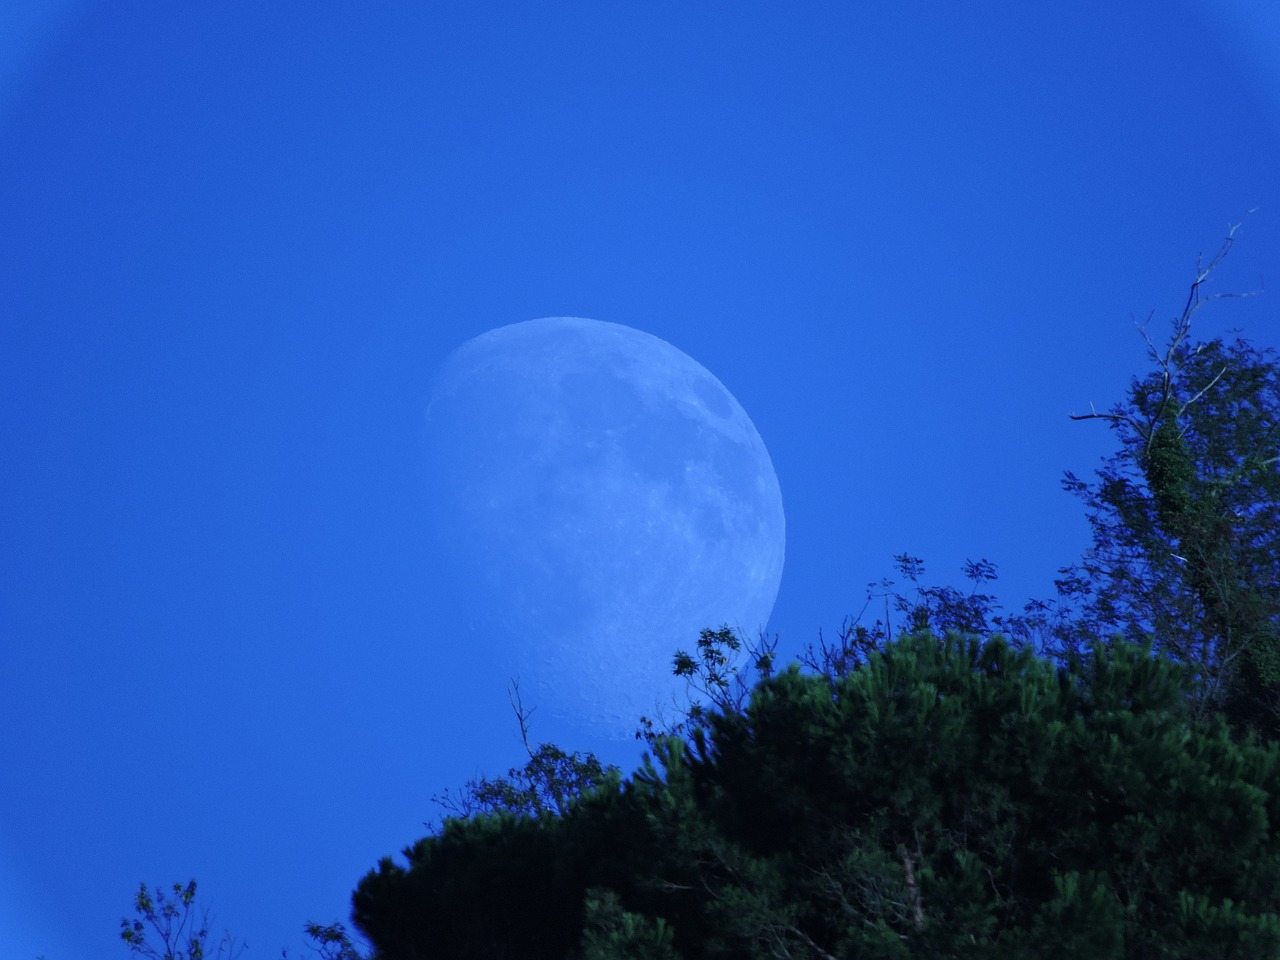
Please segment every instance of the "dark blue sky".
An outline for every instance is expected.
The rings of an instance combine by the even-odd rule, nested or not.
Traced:
[[[1261,4],[1131,0],[1061,4],[471,4],[203,3],[135,3],[15,6],[0,54],[0,766],[0,938],[7,956],[64,960],[125,954],[115,931],[137,885],[197,877],[220,922],[249,940],[251,958],[299,948],[304,921],[346,918],[349,893],[366,870],[423,834],[433,794],[521,759],[500,665],[478,670],[426,544],[420,434],[432,374],[458,344],[492,327],[548,315],[578,315],[630,325],[669,341],[715,373],[749,412],[774,459],[787,515],[787,563],[771,625],[788,651],[835,630],[902,550],[923,556],[936,580],[955,580],[964,558],[995,560],[1009,605],[1049,593],[1054,572],[1085,547],[1083,513],[1057,485],[1063,468],[1086,474],[1111,445],[1106,429],[1066,415],[1117,401],[1145,354],[1130,318],[1155,310],[1157,336],[1181,305],[1196,259],[1252,208],[1217,289],[1246,290],[1273,283],[1280,256],[1280,70],[1275,15]],[[1260,343],[1279,344],[1275,293],[1202,311],[1201,336],[1240,327]]]

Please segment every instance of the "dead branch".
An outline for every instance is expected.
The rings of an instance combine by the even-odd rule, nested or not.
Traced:
[[[1166,415],[1175,398],[1175,386],[1180,366],[1178,351],[1190,334],[1193,317],[1202,306],[1213,300],[1254,296],[1259,292],[1204,294],[1203,286],[1226,257],[1234,243],[1234,237],[1242,222],[1230,226],[1227,234],[1211,259],[1206,264],[1202,255],[1197,257],[1196,272],[1181,313],[1174,321],[1172,338],[1163,352],[1158,348],[1147,331],[1154,312],[1137,328],[1147,345],[1149,354],[1161,369],[1161,393],[1153,413],[1142,423],[1124,413],[1098,413],[1090,403],[1090,413],[1081,415],[1069,414],[1072,421],[1098,419],[1128,424],[1144,442],[1144,455],[1149,454],[1156,426]],[[1175,419],[1183,414],[1190,405],[1203,398],[1226,372],[1225,368],[1177,410]]]
[[[798,937],[803,941],[814,951],[825,960],[839,960],[835,956],[827,952],[823,949],[815,942],[801,929],[793,924],[788,924],[783,928],[787,931]]]
[[[530,745],[529,738],[528,720],[536,710],[536,706],[526,710],[523,706],[519,690],[519,678],[513,678],[509,683],[508,690],[509,700],[516,715],[523,743],[527,753],[533,759],[534,752]]]

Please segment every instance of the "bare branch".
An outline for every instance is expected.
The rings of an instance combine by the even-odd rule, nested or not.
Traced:
[[[1224,366],[1212,380],[1193,397],[1184,404],[1179,411],[1180,416],[1186,409],[1199,400],[1215,385],[1218,383],[1228,370],[1228,368]]]
[[[907,885],[912,897],[912,918],[915,926],[920,927],[923,923],[923,913],[921,900],[910,857],[904,852],[903,863]]]
[[[1149,355],[1160,367],[1161,393],[1147,424],[1140,423],[1130,416],[1119,413],[1098,413],[1090,403],[1091,413],[1084,415],[1068,415],[1072,421],[1096,419],[1127,423],[1145,442],[1144,455],[1150,454],[1156,423],[1163,419],[1174,398],[1176,381],[1179,371],[1178,351],[1189,336],[1194,315],[1207,302],[1218,299],[1254,296],[1258,291],[1207,295],[1203,293],[1203,286],[1229,253],[1241,223],[1229,226],[1228,233],[1208,263],[1204,262],[1203,255],[1197,258],[1195,278],[1191,284],[1182,311],[1174,321],[1172,338],[1162,352],[1147,332],[1154,313],[1149,314],[1146,321],[1136,325],[1147,346]],[[1221,373],[1178,410],[1178,417],[1217,383]]]
[[[1142,435],[1143,426],[1129,416],[1118,413],[1098,413],[1091,402],[1091,413],[1080,415],[1070,414],[1068,418],[1074,421],[1100,419],[1116,422],[1123,422],[1128,424]]]
[[[534,752],[530,745],[529,738],[528,720],[536,710],[536,707],[524,709],[519,690],[519,678],[512,678],[508,687],[509,701],[516,715],[523,743],[527,753],[532,759]]]
[[[835,956],[825,951],[815,942],[801,929],[793,924],[787,924],[784,929],[798,937],[807,945],[821,957],[825,960],[839,960]]]

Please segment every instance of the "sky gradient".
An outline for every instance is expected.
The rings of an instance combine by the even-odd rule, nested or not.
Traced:
[[[428,547],[421,427],[433,375],[456,346],[488,329],[541,316],[584,316],[628,325],[667,340],[714,373],[744,406],[770,450],[786,506],[787,564],[771,624],[787,653],[836,630],[903,550],[923,557],[934,579],[954,582],[965,558],[994,560],[1009,607],[1050,593],[1054,573],[1086,546],[1083,513],[1057,483],[1065,468],[1085,475],[1111,447],[1107,428],[1066,416],[1117,401],[1145,356],[1131,319],[1154,312],[1157,338],[1181,306],[1197,257],[1245,218],[1215,290],[1268,289],[1280,262],[1280,71],[1275,14],[1254,3],[1159,2],[812,4],[441,4],[161,3],[140,0],[13,15],[0,76],[0,883],[0,939],[8,956],[56,960],[127,955],[115,932],[138,884],[197,878],[220,923],[249,941],[249,958],[299,952],[303,922],[346,919],[350,892],[367,869],[423,834],[434,794],[521,760],[500,663],[486,665]],[[1274,292],[1201,311],[1199,336],[1241,329],[1259,344],[1280,345]],[[623,763],[639,757],[631,745],[584,743]]]

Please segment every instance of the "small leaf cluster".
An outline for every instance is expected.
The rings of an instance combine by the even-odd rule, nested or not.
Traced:
[[[209,916],[207,911],[197,915],[195,907],[197,885],[194,879],[184,884],[175,882],[168,893],[158,885],[152,892],[143,882],[134,898],[135,918],[122,918],[120,937],[132,952],[150,960],[204,960],[208,957],[233,960],[241,954],[245,946],[226,933],[211,945],[209,941]],[[148,929],[159,939],[157,945],[147,939]]]

